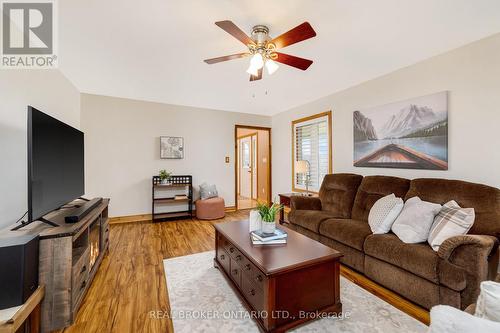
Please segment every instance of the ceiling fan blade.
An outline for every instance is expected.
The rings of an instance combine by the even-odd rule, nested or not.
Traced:
[[[250,44],[254,44],[253,40],[238,27],[231,21],[227,20],[223,21],[221,21],[215,22],[215,24],[240,41],[244,44],[246,45]]]
[[[258,70],[258,74],[257,76],[251,75],[250,77],[250,81],[254,81],[262,79],[263,69],[264,68],[262,68]]]
[[[313,62],[314,61],[310,60],[290,55],[278,52],[276,52],[277,56],[278,57],[272,60],[294,67],[303,70],[307,70],[309,67]]]
[[[316,32],[314,30],[308,22],[304,22],[298,26],[279,36],[270,41],[277,47],[275,48],[279,49],[302,41],[316,36]]]
[[[250,55],[250,53],[237,53],[239,54],[235,54],[208,59],[203,60],[208,64],[213,64],[225,61],[241,58],[246,57]]]

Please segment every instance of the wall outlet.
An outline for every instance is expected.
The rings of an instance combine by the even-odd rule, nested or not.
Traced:
[[[226,156],[225,159],[225,163],[229,163],[230,161],[230,160],[229,156]]]

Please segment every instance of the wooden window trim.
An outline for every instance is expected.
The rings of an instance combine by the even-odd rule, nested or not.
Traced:
[[[328,173],[333,173],[332,164],[332,111],[330,110],[325,112],[320,113],[298,119],[292,121],[291,126],[291,131],[292,135],[291,140],[291,144],[292,152],[291,150],[292,170],[292,192],[306,192],[306,190],[299,188],[295,188],[295,133],[294,129],[295,125],[300,123],[319,118],[327,116],[328,122],[328,152],[329,156],[328,161]],[[319,192],[309,190],[310,193],[317,193]]]

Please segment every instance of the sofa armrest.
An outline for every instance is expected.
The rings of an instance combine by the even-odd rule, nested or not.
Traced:
[[[468,251],[473,251],[477,255],[481,255],[477,259],[487,259],[498,246],[498,241],[496,237],[484,235],[463,235],[459,236],[455,236],[447,239],[439,246],[438,255],[441,259],[453,262],[460,258],[455,257],[461,257],[458,253],[466,247],[467,247]]]
[[[466,283],[466,287],[461,293],[461,308],[463,309],[476,301],[480,290],[480,282],[494,279],[498,266],[498,260],[499,252],[498,247],[499,243],[496,237],[484,235],[464,235],[462,236],[456,236],[446,239],[440,246],[437,254],[442,259],[462,269],[465,273]]]
[[[296,196],[292,196],[290,199],[290,208],[293,210],[322,210],[321,200],[317,197]]]

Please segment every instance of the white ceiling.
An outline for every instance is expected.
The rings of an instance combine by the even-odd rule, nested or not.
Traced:
[[[274,0],[182,0],[59,0],[59,57],[61,70],[81,92],[200,107],[271,115],[319,98],[485,37],[500,32],[500,0]],[[270,28],[270,35],[274,37],[308,20],[318,34],[315,38],[284,48],[283,52],[314,60],[313,65],[305,72],[284,65],[272,76],[264,75],[263,80],[250,83],[245,72],[249,59],[239,59],[213,65],[204,64],[203,59],[245,51],[244,45],[216,26],[214,21],[230,19],[249,35],[253,25],[264,24]]]

